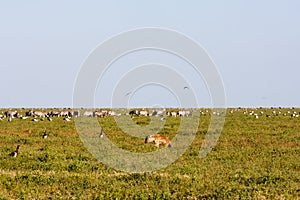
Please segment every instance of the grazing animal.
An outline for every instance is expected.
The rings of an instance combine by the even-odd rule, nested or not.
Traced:
[[[152,116],[158,116],[163,117],[164,115],[164,111],[162,110],[154,110],[151,115]]]
[[[78,111],[74,111],[73,113],[73,117],[79,117],[80,116],[80,112]]]
[[[72,121],[68,118],[66,118],[62,119],[68,122]]]
[[[59,116],[66,117],[70,117],[71,115],[71,113],[67,111],[61,111],[59,114]]]
[[[178,112],[179,117],[180,116],[184,116],[189,117],[187,116],[192,116],[192,115],[191,111],[187,110],[181,110],[179,111]]]
[[[28,111],[26,111],[25,114],[26,117],[33,116],[34,115],[32,110]]]
[[[178,112],[172,111],[170,112],[165,113],[168,115],[166,116],[177,117],[178,116]]]
[[[86,110],[83,114],[84,117],[95,117],[95,112],[87,111]]]
[[[158,111],[154,110],[151,115],[152,116],[157,116],[157,112]]]
[[[137,110],[131,110],[129,113],[129,115],[134,116],[132,115],[139,116],[140,114],[141,113]]]
[[[49,117],[55,117],[53,116],[60,117],[60,112],[56,111],[52,111],[47,114]]]
[[[148,135],[145,139],[145,143],[154,143],[155,145],[155,146],[159,147],[160,145],[164,145],[170,147],[172,146],[170,140],[165,136],[163,136],[159,134],[155,134],[151,135]]]
[[[9,156],[16,157],[17,157],[17,156],[19,152],[18,153],[20,145],[17,145],[16,150],[15,151],[10,153]]]
[[[147,111],[143,110],[139,112],[139,115],[142,116],[149,116],[149,113]]]
[[[174,112],[170,112],[170,116],[175,117],[177,117],[177,114],[179,113],[172,111]]]
[[[18,116],[18,112],[16,111],[7,111],[4,113],[7,118],[17,118]]]
[[[39,117],[43,118],[49,113],[45,113],[40,111],[34,111],[33,114],[34,117]]]
[[[104,111],[106,110],[102,111],[95,111],[94,114],[96,117],[103,117],[103,118],[107,116],[108,115],[108,111]]]

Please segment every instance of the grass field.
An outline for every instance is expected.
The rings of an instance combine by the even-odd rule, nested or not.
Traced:
[[[73,121],[69,122],[65,121],[60,118],[53,118],[53,121],[42,121],[34,122],[29,119],[23,120],[14,118],[10,123],[6,119],[0,122],[0,199],[127,199],[285,199],[300,199],[300,118],[290,116],[291,112],[299,113],[300,109],[280,109],[254,109],[254,113],[258,113],[258,119],[249,114],[252,109],[227,109],[226,121],[222,133],[216,146],[204,159],[199,159],[199,151],[210,121],[210,110],[205,116],[201,116],[200,124],[193,143],[185,153],[176,161],[168,167],[154,172],[138,173],[128,173],[115,170],[106,166],[94,158],[85,148],[76,131]],[[122,148],[137,152],[156,151],[156,146],[149,144],[144,144],[144,140],[128,136],[121,131],[116,124],[113,117],[99,118],[98,119],[109,139]],[[175,135],[180,123],[180,118],[167,117],[165,127],[159,132],[171,138]],[[136,124],[142,125],[150,123],[148,117],[134,117]],[[19,155],[15,158],[7,155],[14,150],[18,144],[21,145]],[[48,130],[49,136],[46,140],[42,138],[44,128]],[[273,112],[280,113],[277,117]],[[18,109],[22,113],[26,110]]]

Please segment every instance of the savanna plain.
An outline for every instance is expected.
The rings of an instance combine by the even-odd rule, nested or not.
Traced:
[[[32,121],[32,118],[24,119],[15,118],[10,121],[6,119],[0,120],[0,199],[300,199],[300,121],[298,108],[228,108],[223,129],[218,141],[210,153],[205,158],[199,159],[199,152],[210,123],[212,111],[204,108],[192,111],[201,113],[197,132],[193,141],[185,153],[169,166],[152,172],[136,173],[129,173],[113,169],[94,158],[85,147],[76,130],[73,117],[68,122],[61,117],[53,117],[52,121],[46,120]],[[164,147],[157,148],[152,144],[145,144],[144,139],[130,136],[124,133],[118,126],[113,116],[97,118],[106,136],[119,147],[132,152],[145,152],[156,151]],[[165,116],[165,123],[159,133],[172,139],[176,134],[181,122],[181,117]],[[138,126],[147,126],[150,122],[150,117],[144,116],[137,116],[132,119]],[[15,148],[20,145],[19,153],[17,157],[8,156]],[[24,116],[27,109],[17,109]],[[45,129],[48,135],[46,139],[42,137]],[[1,109],[0,113],[4,112],[9,109]]]

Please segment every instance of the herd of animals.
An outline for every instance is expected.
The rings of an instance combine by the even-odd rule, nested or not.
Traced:
[[[0,121],[6,119],[10,122],[14,119],[18,119],[25,120],[31,118],[31,121],[43,121],[46,119],[51,122],[53,117],[61,117],[67,121],[71,121],[71,118],[78,117],[96,117],[119,116],[123,113],[112,110],[108,110],[84,111],[76,110],[78,111],[70,111],[70,109],[67,111],[36,111],[30,110],[25,112],[25,115],[23,115],[17,111],[12,111],[10,110],[0,113]],[[262,108],[237,108],[227,109],[227,114],[232,114],[238,112],[250,116],[254,117],[256,119],[263,117],[269,118],[282,116],[285,117],[295,118],[299,118],[300,113],[294,108],[284,109],[280,108],[273,108],[266,110]],[[188,117],[192,116],[193,109],[189,109],[176,111],[171,111],[164,109],[158,110],[154,110],[150,112],[144,109],[134,109],[122,114],[129,115],[132,117],[141,116],[155,116],[162,117],[163,120],[165,116],[174,117]],[[163,135],[157,134],[152,134],[145,137],[145,143],[152,143],[156,146],[164,145],[167,147],[173,147],[168,137]],[[200,115],[221,115],[217,112],[210,112],[210,109],[197,109],[200,113]],[[17,157],[19,153],[20,145],[17,145],[16,150],[10,153],[8,156]],[[42,136],[45,140],[48,136],[45,130]],[[104,136],[101,129],[100,138]]]
[[[51,111],[39,111],[29,110],[24,112],[20,112],[16,110],[10,110],[0,113],[0,121],[7,119],[8,122],[12,122],[12,120],[28,120],[36,122],[41,121],[46,121],[44,120],[52,121],[52,118],[57,117],[57,118],[61,117],[64,121],[71,121],[72,118],[81,117],[79,116],[86,117],[100,117],[115,116],[119,116],[123,114],[115,112],[117,111],[108,110],[84,111],[81,112],[80,110],[72,111],[69,109],[67,110],[59,111],[55,110]],[[163,110],[153,110],[150,114],[150,112],[144,109],[138,110],[139,109],[134,109],[129,111],[124,115],[130,115],[131,117],[146,116],[156,116],[161,117],[168,116],[177,117],[188,116],[192,116],[192,111],[190,110],[169,111]],[[158,134],[152,134],[145,137],[145,143],[152,143],[158,147],[162,145],[169,147],[171,147],[171,143],[168,137]],[[17,145],[16,150],[10,153],[9,156],[13,157],[17,157],[19,153],[20,145]],[[47,139],[48,137],[46,130],[43,133],[43,139]],[[105,137],[101,129],[100,138]]]
[[[84,117],[98,117],[117,116],[121,116],[122,112],[117,112],[113,110],[107,110],[105,109],[92,111],[88,110],[83,111],[77,110],[74,111],[70,109],[66,110],[60,111],[53,110],[55,111],[36,111],[32,110],[26,111],[23,115],[16,110],[10,110],[0,113],[0,121],[6,119],[11,122],[14,119],[21,119],[23,120],[30,119],[33,121],[43,121],[46,119],[51,122],[53,117],[62,117],[65,121],[70,121],[71,118],[83,116]],[[133,109],[126,113],[123,112],[123,114],[128,115],[132,117],[137,116],[170,116],[174,117],[183,116],[192,116],[192,110],[166,111],[165,109],[159,110],[154,110],[150,112],[144,109],[139,110],[137,109]]]

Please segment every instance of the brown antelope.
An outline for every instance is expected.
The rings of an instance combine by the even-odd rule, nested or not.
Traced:
[[[159,147],[160,145],[164,145],[170,147],[171,147],[171,143],[169,139],[165,136],[163,136],[159,134],[155,134],[151,135],[148,135],[145,139],[145,143],[151,143],[151,142],[155,144],[155,146]]]

